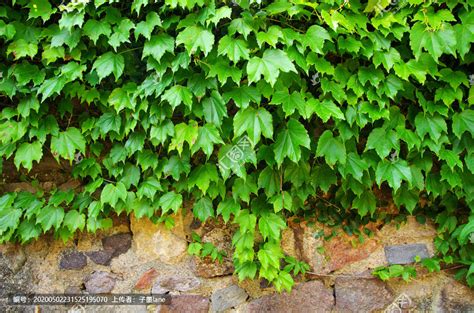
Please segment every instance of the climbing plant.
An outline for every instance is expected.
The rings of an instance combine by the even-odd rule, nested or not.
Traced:
[[[0,165],[10,161],[28,180],[31,169],[47,155],[72,164],[72,176],[82,183],[81,191],[21,192],[6,193],[0,197],[0,241],[27,242],[50,230],[65,241],[71,239],[78,230],[94,231],[111,226],[111,213],[132,214],[173,226],[172,216],[189,200],[193,214],[201,221],[218,218],[235,225],[233,260],[239,279],[263,277],[279,290],[290,289],[294,282],[290,272],[304,272],[307,267],[284,255],[279,241],[290,217],[314,216],[331,224],[342,224],[347,231],[369,222],[411,214],[431,217],[440,227],[435,243],[439,253],[462,265],[459,277],[474,285],[474,87],[473,65],[474,17],[472,1],[409,0],[405,1],[373,0],[274,1],[150,0],[119,1],[113,0],[16,0],[0,3]],[[215,251],[198,243],[192,245],[194,254],[219,254]],[[396,206],[395,213],[382,209],[392,203]]]

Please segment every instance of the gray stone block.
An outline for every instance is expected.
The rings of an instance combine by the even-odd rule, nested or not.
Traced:
[[[429,258],[429,253],[426,244],[405,244],[403,245],[398,245],[386,246],[384,249],[386,258],[389,264],[410,264],[415,262],[415,257],[418,256],[422,259]]]

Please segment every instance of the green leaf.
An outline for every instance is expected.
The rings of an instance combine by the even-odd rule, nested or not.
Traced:
[[[32,221],[28,220],[23,220],[20,224],[18,228],[18,235],[19,233],[21,240],[22,245],[32,239],[37,238],[40,236],[41,232],[41,227]]]
[[[198,49],[203,52],[205,56],[211,51],[213,46],[215,37],[210,31],[199,26],[189,26],[179,33],[176,39],[176,45],[184,44],[189,55],[196,53]]]
[[[397,191],[400,187],[402,181],[407,181],[411,186],[413,178],[411,170],[406,161],[400,160],[393,162],[385,160],[379,162],[376,171],[376,181],[379,186],[383,181],[387,181],[390,187]]]
[[[192,94],[187,87],[179,85],[175,85],[169,89],[163,94],[162,99],[167,101],[172,106],[173,110],[182,103],[183,103],[190,109],[192,108],[193,100],[193,96]]]
[[[42,208],[37,217],[38,222],[41,226],[45,233],[53,227],[57,231],[60,227],[64,217],[64,209],[59,207],[55,207],[50,205],[45,206],[47,207]]]
[[[401,59],[399,52],[395,49],[394,48],[390,48],[388,52],[384,51],[375,51],[374,54],[373,58],[373,62],[376,67],[377,68],[381,63],[388,72],[394,65],[394,64],[398,63]]]
[[[60,159],[58,158],[61,157],[70,161],[74,160],[76,150],[84,154],[85,154],[86,141],[81,133],[78,129],[73,127],[69,127],[65,132],[59,132],[58,136],[52,136],[51,143],[51,151],[56,159]]]
[[[287,157],[292,161],[296,163],[300,160],[301,156],[301,146],[308,148],[310,144],[310,140],[307,132],[303,125],[298,121],[294,119],[290,119],[287,124],[286,129],[282,130],[278,135],[275,143],[273,149],[275,153],[275,159],[279,167],[283,162],[284,158]]]
[[[208,123],[212,123],[219,127],[221,126],[223,118],[228,116],[227,113],[227,109],[224,101],[221,96],[218,92],[214,90],[209,98],[204,99],[203,103],[204,117]]]
[[[101,134],[105,137],[105,135],[111,131],[115,131],[119,135],[122,122],[121,116],[113,112],[108,112],[101,115],[96,124],[100,129]]]
[[[242,74],[242,70],[241,70],[234,66],[229,65],[229,62],[219,57],[218,61],[214,62],[212,66],[209,69],[207,77],[218,77],[218,81],[222,84],[226,83],[229,77],[237,84],[240,85],[241,78]]]
[[[106,37],[106,38],[110,37],[112,31],[109,23],[103,20],[99,21],[91,19],[89,19],[85,24],[83,28],[84,34],[90,38],[93,42],[95,44],[100,36],[102,35]]]
[[[352,202],[352,207],[359,210],[358,211],[359,215],[363,217],[368,214],[369,212],[372,217],[375,212],[376,208],[376,200],[375,196],[372,191],[368,190],[366,190]]]
[[[128,90],[127,90],[125,86],[124,88],[115,88],[110,94],[108,99],[108,103],[115,108],[116,112],[118,113],[124,109],[127,108],[133,110],[134,110],[136,105],[135,101]]]
[[[231,214],[235,216],[236,216],[241,209],[241,206],[235,199],[229,198],[223,201],[219,202],[217,209],[217,214],[218,214],[222,215],[224,222],[227,223],[230,219]]]
[[[8,239],[9,239],[20,222],[20,219],[22,215],[22,210],[18,209],[7,208],[9,209],[0,210],[0,234],[3,238],[4,236]],[[9,233],[6,232],[9,230]]]
[[[332,167],[338,162],[344,165],[346,162],[347,157],[346,152],[346,148],[343,142],[338,138],[333,137],[333,133],[329,130],[326,130],[320,137],[318,143],[316,154],[317,157],[321,157],[324,156],[327,164]]]
[[[313,25],[309,27],[306,33],[303,37],[303,44],[305,48],[310,46],[310,50],[315,52],[321,54],[323,53],[322,49],[325,41],[332,41],[331,37],[326,29],[318,25]]]
[[[102,205],[106,204],[110,204],[113,207],[115,207],[119,199],[126,201],[127,197],[127,190],[124,184],[120,182],[119,182],[115,185],[110,183],[105,186],[101,192],[100,201]]]
[[[306,104],[304,99],[300,92],[294,92],[290,94],[288,91],[278,91],[273,94],[272,99],[270,103],[273,104],[282,104],[283,110],[285,113],[285,117],[292,115],[296,109],[300,114],[304,115],[305,109]]]
[[[181,156],[183,148],[184,141],[188,143],[189,147],[191,147],[195,144],[198,134],[198,126],[196,122],[191,120],[188,124],[182,123],[175,125],[174,131],[175,135],[171,141],[168,151],[172,151],[172,150],[176,149]]]
[[[249,107],[238,111],[233,120],[234,132],[234,138],[239,137],[245,132],[247,133],[252,144],[255,145],[260,141],[261,134],[267,138],[272,138],[273,134],[273,125],[272,116],[266,109],[262,108],[254,109],[253,107]]]
[[[279,173],[271,168],[272,167],[267,166],[264,170],[260,172],[258,179],[258,187],[263,189],[267,197],[269,197],[273,195],[280,190],[280,180]]]
[[[224,143],[221,137],[217,128],[212,124],[205,124],[204,126],[199,128],[199,131],[196,143],[192,147],[191,151],[193,154],[201,148],[208,158],[210,157],[214,149],[214,145]]]
[[[315,112],[322,120],[325,124],[331,117],[334,119],[340,120],[344,120],[345,119],[343,114],[341,110],[333,101],[329,100],[325,100],[321,102],[318,100],[314,99],[310,99],[309,102],[311,102]]]
[[[258,82],[262,77],[273,86],[276,82],[280,72],[293,72],[297,73],[296,69],[291,61],[285,52],[281,50],[271,49],[267,49],[263,54],[262,58],[256,56],[250,59],[247,65],[247,70],[249,81],[249,83]]]
[[[245,180],[241,178],[236,179],[232,187],[232,195],[235,200],[240,199],[248,204],[250,201],[250,194],[256,194],[258,193],[258,189],[257,185],[253,176],[248,176]]]
[[[189,161],[189,156],[187,156],[183,155],[182,157],[178,157],[174,155],[170,157],[168,161],[165,165],[163,170],[166,175],[171,175],[174,180],[178,181],[182,173],[189,174],[191,167]]]
[[[41,142],[37,141],[33,143],[22,143],[18,148],[15,155],[14,163],[18,170],[20,169],[20,165],[23,165],[29,172],[32,168],[33,161],[37,161],[39,163],[43,155]]]
[[[414,210],[420,199],[419,197],[419,193],[413,190],[411,190],[405,186],[402,186],[395,194],[393,198],[394,199],[394,203],[399,207],[401,207],[401,205],[404,205],[409,213],[410,214],[412,214]]]
[[[369,166],[366,161],[365,158],[361,158],[357,153],[351,152],[347,155],[347,157],[344,169],[342,172],[344,178],[346,174],[351,174],[354,178],[360,182],[362,182],[362,178],[365,171],[369,170]],[[341,172],[341,168],[337,168],[340,170]]]
[[[96,59],[92,67],[92,69],[96,71],[99,78],[99,82],[104,78],[108,76],[113,73],[116,81],[118,80],[123,73],[125,67],[125,63],[124,58],[121,54],[116,54],[112,52],[107,52]]]
[[[252,262],[245,262],[236,266],[236,272],[238,273],[239,281],[242,281],[247,278],[252,279],[254,279],[257,271],[257,264]]]
[[[81,213],[80,213],[76,210],[70,210],[65,214],[63,225],[68,228],[68,230],[72,233],[79,229],[81,232],[84,228],[85,226],[85,215]]]
[[[143,50],[142,59],[148,56],[152,56],[156,61],[160,62],[163,55],[167,52],[174,53],[174,38],[166,34],[163,33],[159,35],[152,36],[150,40],[145,42],[144,48]]]
[[[168,120],[157,126],[152,126],[150,132],[150,136],[152,143],[156,146],[159,144],[163,144],[167,139],[168,137],[172,137],[174,134],[174,126],[172,122]]]
[[[18,39],[10,44],[7,49],[7,55],[12,54],[13,54],[15,60],[28,56],[32,59],[37,54],[38,50],[38,46],[34,43],[30,43],[23,39]]]
[[[239,39],[235,39],[227,35],[220,39],[218,47],[218,55],[226,55],[229,59],[235,63],[239,62],[240,59],[249,60],[249,50],[247,47],[247,43],[243,40]]]
[[[204,195],[207,191],[211,182],[218,183],[219,179],[217,172],[216,166],[212,164],[206,163],[205,165],[201,165],[194,169],[189,176],[188,181],[188,189],[190,189],[195,186],[196,186],[201,190]]]
[[[214,211],[213,207],[212,202],[208,197],[203,197],[196,202],[195,203],[193,207],[193,212],[196,217],[203,222],[207,220],[209,217],[213,217],[214,215]]]
[[[161,26],[162,22],[158,14],[157,13],[152,11],[147,14],[146,19],[145,21],[142,21],[136,25],[135,32],[135,38],[138,39],[140,35],[144,36],[147,40],[150,40],[152,32],[156,26]]]
[[[280,231],[286,228],[286,224],[282,217],[274,213],[265,213],[259,218],[258,223],[259,230],[264,240],[270,239],[273,240],[278,240],[280,237]]]
[[[455,113],[452,118],[452,125],[453,133],[460,139],[463,133],[467,131],[474,135],[474,110],[467,109],[459,113]],[[445,130],[445,128],[441,127],[439,127],[443,130]]]
[[[171,210],[175,213],[177,213],[182,204],[183,199],[181,194],[177,194],[173,191],[171,191],[164,194],[164,195],[159,198],[158,204],[161,208],[162,210],[162,214],[164,214]]]
[[[241,86],[235,88],[230,91],[223,94],[223,96],[226,102],[233,100],[236,105],[240,108],[244,109],[248,107],[250,103],[260,103],[261,99],[261,96],[259,92],[256,88],[248,86]]]
[[[30,0],[27,6],[29,9],[29,13],[28,18],[36,18],[40,17],[43,21],[44,22],[48,21],[50,18],[50,16],[56,12],[56,11],[55,7],[54,10],[48,0]]]
[[[383,128],[374,128],[368,138],[365,150],[366,151],[373,149],[375,150],[381,159],[383,159],[388,156],[392,149],[398,151],[400,146],[398,136],[396,132],[392,130],[387,130]]]
[[[441,29],[433,31],[426,28],[423,22],[417,22],[412,28],[410,32],[410,45],[416,59],[418,59],[422,53],[422,49],[426,50],[437,62],[439,58],[443,53],[455,55],[456,43],[456,35],[451,25],[445,24]]]
[[[427,132],[433,140],[437,142],[441,136],[442,132],[447,132],[447,127],[445,119],[438,115],[432,116],[423,114],[421,112],[416,116],[415,121],[416,131],[419,136],[423,139]]]
[[[41,102],[44,102],[44,100],[55,94],[60,94],[66,82],[66,80],[62,77],[55,77],[45,80],[39,88],[37,94],[42,94],[42,98]]]
[[[129,189],[133,184],[136,188],[140,179],[140,169],[136,166],[129,163],[127,163],[124,168],[123,175],[119,182],[123,183],[125,185],[126,189]]]
[[[108,42],[113,48],[116,51],[119,46],[123,43],[127,43],[131,41],[129,39],[130,35],[130,31],[135,27],[134,23],[127,18],[123,18],[120,22],[120,23],[115,26],[113,34],[110,36]]]

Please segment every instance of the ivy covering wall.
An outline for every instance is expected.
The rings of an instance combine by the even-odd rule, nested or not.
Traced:
[[[277,1],[136,0],[132,1],[82,0],[69,1],[19,0],[0,3],[0,165],[10,161],[30,180],[29,171],[48,154],[72,164],[72,175],[84,185],[80,192],[67,191],[6,193],[0,197],[0,241],[27,242],[50,230],[65,241],[81,230],[94,231],[111,226],[111,213],[132,214],[173,226],[172,213],[179,211],[189,199],[194,216],[202,221],[217,218],[236,225],[233,259],[239,279],[260,277],[272,282],[278,290],[292,288],[292,275],[305,267],[285,258],[280,245],[281,232],[290,217],[313,217],[364,238],[359,226],[378,220],[387,221],[410,214],[434,219],[440,228],[435,244],[442,262],[462,264],[458,277],[474,285],[474,109],[474,61],[471,44],[474,40],[474,1],[448,1],[412,0],[396,2],[371,0]],[[189,252],[196,254],[219,253],[202,247],[197,237]],[[397,210],[384,210],[393,203]]]

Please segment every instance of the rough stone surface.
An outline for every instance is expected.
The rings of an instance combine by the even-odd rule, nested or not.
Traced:
[[[410,264],[415,262],[415,257],[418,256],[422,259],[429,258],[429,253],[425,244],[406,244],[402,245],[395,245],[387,246],[384,248],[387,261],[390,264]]]
[[[131,216],[131,228],[133,235],[134,250],[138,257],[143,260],[154,259],[158,259],[169,264],[175,264],[180,262],[187,254],[187,242],[183,233],[179,231],[180,227],[168,230],[161,224],[154,224],[149,220],[144,218],[139,220]]]
[[[459,283],[459,282],[452,281],[445,285],[441,292],[440,300],[441,304],[441,309],[445,312],[474,312],[474,290],[471,289]]]
[[[383,246],[410,244],[425,244],[428,250],[430,256],[433,256],[434,250],[433,240],[437,235],[436,229],[432,223],[421,224],[416,221],[415,217],[409,216],[406,222],[398,225],[395,223],[384,225],[381,230],[377,234],[381,241]]]
[[[382,309],[388,306],[394,299],[393,295],[389,291],[384,283],[378,280],[374,279],[346,278],[337,278],[335,282],[336,311],[341,312],[371,312]]]
[[[208,232],[202,237],[202,241],[212,243],[216,248],[225,252],[227,256],[222,263],[217,260],[212,261],[212,259],[208,257],[204,258],[195,257],[193,261],[194,261],[194,266],[195,272],[197,276],[205,278],[209,278],[227,275],[232,274],[234,270],[233,263],[231,260],[232,249],[231,240],[231,236],[228,229],[224,228],[215,228]]]
[[[222,312],[228,309],[236,307],[246,301],[249,295],[243,289],[236,285],[232,285],[226,288],[218,290],[212,294],[211,299],[211,312]]]
[[[88,252],[86,253],[89,258],[96,264],[108,266],[113,257],[113,251],[107,250],[97,250],[99,251],[94,251]]]
[[[154,281],[158,275],[158,273],[155,268],[151,268],[144,273],[142,275],[139,279],[135,285],[135,289],[140,290],[146,289],[150,289]]]
[[[200,286],[201,283],[199,279],[195,277],[189,276],[170,275],[168,276],[164,276],[157,279],[152,289],[152,293],[156,293],[159,294],[176,291],[180,292],[184,292],[192,290]]]
[[[253,312],[257,313],[264,312],[280,313],[320,312],[330,312],[334,307],[334,296],[331,288],[325,287],[323,283],[319,281],[310,281],[296,285],[290,294],[287,293],[268,295],[252,301],[240,309],[239,312]]]
[[[117,256],[126,252],[130,249],[132,240],[132,237],[130,233],[122,233],[118,234],[115,234],[111,236],[106,237],[102,239],[102,243],[104,250],[113,252],[112,253],[112,257],[117,257]]]
[[[162,305],[157,308],[157,313],[187,313],[191,312],[196,313],[208,313],[210,304],[208,298],[202,296],[196,295],[180,295],[171,297],[171,303],[168,305]]]
[[[87,264],[87,259],[84,253],[76,251],[73,251],[69,252],[65,252],[61,257],[59,265],[60,269],[67,270],[78,270],[84,268]]]
[[[381,246],[378,238],[365,238],[364,243],[358,243],[357,239],[342,232],[337,236],[327,241],[323,239],[324,234],[330,234],[331,230],[319,223],[310,226],[305,222],[294,223],[290,222],[290,226],[294,232],[297,255],[303,260],[309,264],[313,272],[324,274],[340,269],[346,266],[366,258]],[[357,243],[353,244],[355,240]]]
[[[48,234],[23,246],[11,244],[0,245],[0,312],[20,312],[17,307],[8,307],[3,300],[8,293],[45,293],[60,294],[64,292],[81,293],[103,292],[110,293],[132,293],[166,292],[175,297],[172,306],[164,306],[159,309],[165,312],[201,312],[218,311],[225,307],[225,312],[351,312],[337,308],[344,305],[345,298],[359,301],[360,313],[371,309],[363,303],[390,300],[383,296],[384,292],[374,287],[358,286],[365,281],[347,282],[331,277],[306,274],[306,278],[324,279],[324,286],[319,280],[297,284],[291,294],[277,293],[273,287],[264,280],[245,280],[240,283],[227,265],[217,264],[215,268],[206,268],[208,260],[204,260],[197,265],[193,257],[187,257],[186,249],[190,231],[196,231],[206,242],[210,242],[229,254],[224,259],[229,262],[232,258],[230,246],[233,229],[218,220],[194,224],[188,213],[185,218],[179,214],[175,217],[176,227],[170,230],[146,221],[131,221],[125,216],[112,216],[113,226],[106,230],[101,230],[94,234],[84,232],[78,233],[75,239],[65,243]],[[392,279],[385,283],[392,296],[392,302],[405,293],[413,302],[412,312],[472,312],[473,290],[453,279],[451,270],[435,273],[419,270],[417,278],[407,283],[400,279]],[[386,265],[384,246],[424,243],[430,255],[433,251],[432,242],[436,232],[432,224],[421,225],[409,217],[407,223],[400,225],[399,229],[394,225],[386,225],[381,228],[368,225],[374,234],[375,251],[366,248],[367,257],[360,253],[361,261],[346,257],[341,268],[332,274],[359,275],[370,278],[370,270],[377,266]],[[283,232],[282,245],[286,253],[304,260],[308,257],[315,272],[330,271],[333,260],[349,250],[347,246],[341,251],[328,249],[337,239],[326,242],[319,236],[322,229],[327,236],[330,231],[316,222],[312,227],[308,222],[290,221],[288,229]],[[118,312],[156,312],[156,306],[143,306],[87,306],[87,312],[99,313]],[[90,258],[84,268],[76,270],[62,270],[60,264],[63,257],[72,252],[82,253]],[[36,309],[42,312],[66,312],[72,307],[54,306],[27,307],[25,312],[32,312]],[[228,288],[242,288],[249,297],[244,303],[235,300]],[[351,242],[357,237],[341,235],[343,242],[350,245],[350,249],[357,250],[364,245],[356,244],[353,249]],[[129,235],[132,229],[131,248],[126,250]],[[347,293],[334,299],[334,291]],[[112,258],[114,251],[126,251]],[[364,283],[378,283],[376,279]],[[353,294],[360,290],[360,298]],[[163,243],[165,239],[171,242]]]
[[[110,272],[98,271],[87,276],[84,282],[85,287],[87,292],[93,294],[97,294],[110,293],[114,288],[116,280],[114,276]]]

